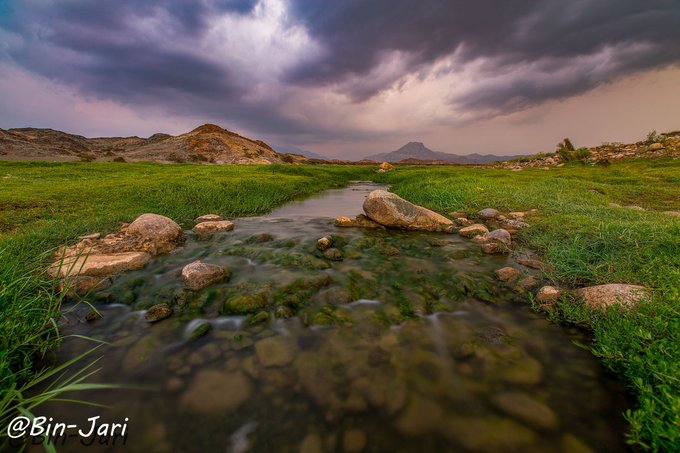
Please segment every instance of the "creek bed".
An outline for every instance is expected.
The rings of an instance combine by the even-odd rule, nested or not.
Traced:
[[[552,451],[623,451],[625,423],[621,414],[626,405],[622,384],[609,375],[594,356],[573,344],[592,341],[582,331],[556,326],[530,310],[523,296],[494,281],[493,270],[513,263],[510,257],[484,255],[475,244],[454,234],[338,228],[332,224],[335,216],[358,214],[365,196],[380,185],[358,183],[279,208],[267,216],[235,219],[235,231],[200,238],[189,232],[186,243],[171,254],[154,258],[144,269],[117,276],[112,286],[89,296],[104,318],[86,323],[87,306],[66,307],[61,329],[65,335],[84,335],[111,343],[99,350],[103,356],[95,381],[130,385],[127,389],[85,393],[74,396],[110,405],[107,409],[57,404],[46,405],[39,413],[79,424],[94,414],[115,422],[129,417],[126,445],[90,446],[91,451]],[[183,266],[197,259],[231,268],[231,279],[197,292],[186,291],[179,275]],[[152,325],[144,321],[144,309],[160,302],[170,302],[176,315]],[[315,251],[316,238],[331,234],[344,259],[332,262]],[[56,354],[61,363],[92,347],[91,342],[69,337]],[[67,441],[59,451],[81,451],[83,445]],[[208,333],[194,339],[197,327],[203,325]]]

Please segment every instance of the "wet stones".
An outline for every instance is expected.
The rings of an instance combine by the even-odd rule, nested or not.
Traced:
[[[323,256],[331,261],[342,261],[343,259],[343,255],[341,251],[339,249],[335,248],[329,248],[323,251]]]
[[[330,248],[333,244],[333,238],[330,236],[325,236],[323,237],[318,239],[316,243],[316,248],[320,251],[324,251]]]
[[[191,323],[190,324],[187,329],[187,335],[186,335],[189,340],[194,340],[199,338],[207,334],[212,329],[212,325],[208,321],[202,320],[198,320]]]
[[[224,373],[216,370],[204,369],[197,372],[187,391],[181,396],[180,405],[194,412],[206,414],[221,414],[235,411],[250,398],[252,387],[247,377],[238,371]]]
[[[160,321],[169,317],[173,315],[173,311],[166,303],[162,303],[153,306],[148,309],[144,316],[145,321],[150,323],[154,323]]]
[[[218,232],[224,232],[233,230],[234,226],[233,222],[226,220],[222,220],[220,221],[205,221],[198,224],[194,226],[193,231],[197,233],[202,235],[206,234],[210,234]]]
[[[372,220],[363,214],[358,214],[355,219],[353,219],[344,216],[336,218],[335,222],[335,226],[340,227],[354,227],[369,228],[384,229],[386,227]]]
[[[469,226],[461,228],[458,233],[462,236],[468,238],[472,238],[478,235],[484,235],[489,232],[488,228],[484,225],[480,224],[474,224]]]
[[[529,290],[530,289],[535,286],[538,282],[536,278],[532,276],[527,276],[516,283],[515,288],[515,290],[520,292]]]
[[[492,398],[492,402],[503,411],[535,428],[550,430],[555,430],[558,426],[558,419],[554,412],[546,405],[528,395],[517,392],[508,392],[496,395]]]
[[[512,267],[504,267],[495,271],[496,278],[503,282],[509,282],[517,279],[520,275],[519,270]]]
[[[645,287],[627,284],[618,284],[614,283],[594,286],[579,289],[575,291],[576,296],[580,298],[590,307],[594,309],[605,309],[609,306],[616,305],[629,306],[633,306],[648,296],[648,291]]]
[[[230,276],[230,270],[214,264],[203,263],[199,259],[185,266],[182,270],[182,279],[186,287],[192,290],[200,290],[214,283],[224,280]]]
[[[258,361],[265,367],[277,367],[284,366],[292,362],[294,358],[294,356],[291,350],[292,346],[289,341],[282,337],[269,337],[255,343],[255,350]]]
[[[487,220],[493,219],[499,216],[500,212],[497,210],[493,208],[485,208],[478,212],[478,216],[482,219]]]
[[[446,232],[452,232],[454,227],[453,222],[445,217],[426,208],[413,204],[390,192],[383,190],[375,190],[368,195],[365,200],[363,206],[364,211],[368,217],[384,226],[409,230],[416,230]]]

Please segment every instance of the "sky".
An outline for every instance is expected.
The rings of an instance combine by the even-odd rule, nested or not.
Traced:
[[[88,136],[149,136],[158,131],[177,135],[209,122],[257,139],[263,139],[281,151],[309,150],[329,157],[355,159],[374,153],[394,150],[409,141],[423,141],[430,149],[458,154],[487,153],[503,155],[553,151],[557,142],[568,135],[577,146],[593,146],[605,141],[639,141],[650,131],[680,130],[680,0],[334,0],[0,0],[0,128],[45,127]]]

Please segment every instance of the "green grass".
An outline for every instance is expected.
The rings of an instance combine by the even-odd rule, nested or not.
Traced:
[[[345,186],[351,179],[371,177],[367,167],[235,166],[218,166],[106,163],[0,163],[0,396],[12,386],[20,385],[35,376],[34,361],[59,342],[56,321],[61,300],[53,291],[53,282],[40,271],[52,256],[55,247],[82,234],[93,232],[108,232],[146,212],[163,214],[179,222],[187,222],[201,214],[218,213],[228,217],[262,214],[285,202],[333,187]]]
[[[443,213],[451,211],[475,212],[487,206],[507,211],[539,210],[529,221],[533,227],[519,236],[521,247],[535,250],[556,269],[548,277],[565,288],[599,283],[624,282],[641,284],[653,289],[653,298],[635,310],[612,312],[604,316],[586,309],[572,301],[564,300],[552,316],[561,322],[572,323],[592,329],[596,340],[593,353],[602,358],[607,365],[625,378],[638,401],[638,406],[626,413],[631,426],[629,441],[637,446],[654,451],[673,451],[680,442],[680,285],[680,219],[662,214],[657,211],[680,210],[680,160],[643,160],[615,164],[605,168],[576,164],[550,170],[526,169],[520,172],[505,170],[479,170],[456,167],[442,168],[405,168],[378,176],[381,181],[392,183],[392,190],[405,198]],[[643,212],[609,206],[609,203],[637,205],[654,212]]]
[[[680,210],[680,162],[671,160],[619,162],[605,168],[576,164],[550,170],[528,169],[518,172],[455,167],[402,168],[381,175],[366,167],[296,166],[218,166],[105,163],[0,163],[0,394],[35,377],[34,360],[60,340],[54,325],[60,302],[51,292],[52,282],[37,270],[44,266],[53,248],[84,233],[99,231],[105,233],[145,212],[158,212],[183,223],[210,211],[232,217],[264,213],[280,203],[325,189],[345,185],[350,179],[372,179],[392,184],[392,189],[409,200],[443,213],[451,211],[475,212],[487,206],[507,211],[539,209],[529,220],[533,227],[519,236],[520,246],[535,250],[556,269],[548,277],[565,288],[603,282],[628,282],[646,285],[654,290],[654,297],[634,311],[598,314],[565,300],[552,315],[555,320],[591,328],[597,340],[592,352],[627,380],[639,403],[626,415],[631,423],[630,442],[650,450],[673,450],[680,440],[680,386],[677,381],[680,375],[680,220],[654,211]],[[609,207],[611,203],[642,205],[648,212]]]

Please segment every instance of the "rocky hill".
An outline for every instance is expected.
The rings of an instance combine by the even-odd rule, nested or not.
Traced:
[[[254,164],[289,163],[307,163],[308,159],[303,156],[279,153],[262,141],[250,139],[212,124],[206,124],[187,133],[176,136],[165,134],[154,134],[148,138],[125,137],[89,138],[50,129],[23,128],[6,130],[0,129],[0,160],[90,161],[137,161]]]
[[[434,151],[428,148],[421,142],[410,142],[400,148],[391,152],[372,155],[365,158],[369,160],[391,162],[397,162],[405,164],[436,164],[446,163],[467,164],[483,164],[516,158],[521,156],[508,156],[486,155],[475,154],[459,155]]]
[[[520,170],[524,168],[548,168],[554,166],[561,167],[570,162],[578,161],[584,163],[607,165],[615,161],[645,158],[658,158],[663,157],[680,158],[680,131],[676,131],[659,134],[652,130],[645,140],[629,144],[625,144],[616,142],[610,143],[605,142],[599,146],[587,148],[583,147],[576,149],[568,138],[558,143],[556,151],[551,153],[543,153],[532,156],[522,157],[495,165],[496,167],[509,168],[515,170]]]

